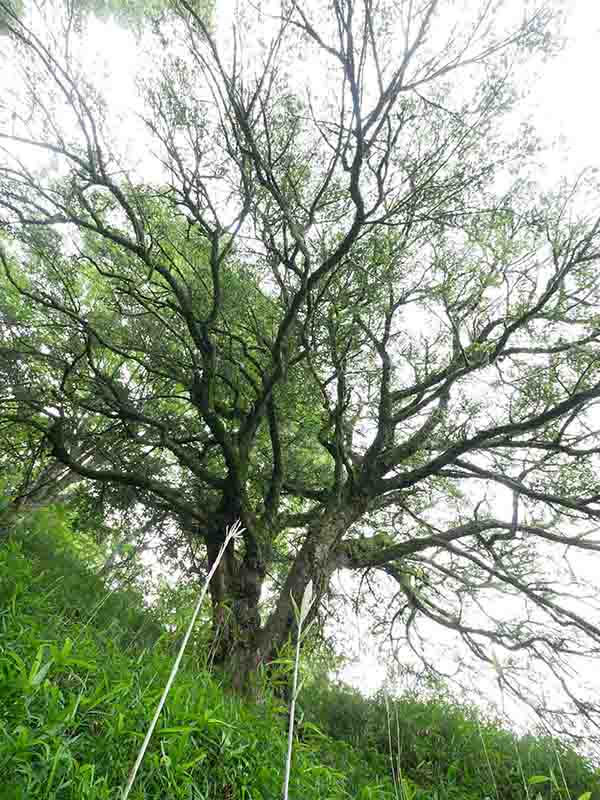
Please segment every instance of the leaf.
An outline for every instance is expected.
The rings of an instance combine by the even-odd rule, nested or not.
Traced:
[[[26,672],[26,665],[23,659],[15,652],[12,651],[7,654],[15,663],[18,667],[20,673]]]
[[[125,691],[127,691],[127,686],[119,685],[105,694],[95,698],[83,698],[81,705],[89,711],[94,709],[98,706],[111,700]]]
[[[548,776],[540,775],[534,775],[529,777],[528,782],[530,784],[539,784],[549,782],[550,778]]]
[[[69,666],[76,666],[89,671],[94,672],[96,671],[96,664],[79,658],[74,658],[70,657],[65,663]]]
[[[159,729],[158,734],[161,735],[179,734],[188,733],[201,730],[201,728],[197,726],[193,725],[187,726],[181,725],[183,726],[177,726],[167,727]]]
[[[300,611],[300,619],[302,623],[308,615],[308,614],[313,603],[313,582],[314,581],[310,580],[305,589],[302,600]]]
[[[180,765],[181,769],[188,770],[202,762],[206,759],[206,753],[201,753],[191,760],[184,763]]]
[[[306,636],[310,630],[318,621],[316,617],[315,617],[306,625],[303,631],[303,636]]]
[[[290,591],[290,599],[294,612],[294,613],[296,620],[300,620],[300,613],[296,602],[294,598],[292,593]]]
[[[294,659],[290,657],[286,656],[281,657],[272,659],[269,662],[270,665],[280,665],[289,667],[294,665]]]
[[[591,800],[592,794],[589,790],[580,795],[577,799],[578,800]]]
[[[30,686],[34,687],[38,686],[42,683],[55,660],[51,659],[50,660],[39,669],[38,669],[32,679],[30,676]]]
[[[324,739],[328,738],[326,734],[318,728],[318,726],[313,723],[309,722],[304,722],[303,727],[305,732],[312,732],[317,736]]]
[[[235,730],[237,729],[235,725],[226,722],[217,718],[211,718],[206,719],[207,724],[219,725]]]
[[[29,684],[32,685],[36,675],[40,668],[43,660],[45,650],[45,646],[43,645],[38,648],[34,661],[30,670],[28,681]]]

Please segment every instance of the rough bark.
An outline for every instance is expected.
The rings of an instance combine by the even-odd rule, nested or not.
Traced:
[[[265,563],[252,552],[252,547],[241,547],[242,555],[237,554],[231,544],[214,576],[210,586],[213,620],[214,662],[230,672],[234,689],[242,693],[251,694],[255,691],[257,672],[261,664],[268,669],[290,638],[294,641],[296,625],[291,597],[299,604],[308,583],[312,580],[316,601],[312,614],[318,613],[319,601],[326,592],[339,560],[336,553],[336,546],[348,528],[361,514],[358,503],[350,503],[345,510],[338,506],[329,508],[313,523],[302,547],[289,572],[274,609],[268,619],[261,624],[259,606],[266,572]],[[209,567],[213,563],[224,540],[227,526],[244,512],[231,501],[226,512],[224,508],[212,528],[201,532],[208,551]]]
[[[348,499],[346,503],[341,503],[327,509],[310,527],[304,543],[289,572],[283,588],[280,592],[276,606],[269,618],[257,632],[256,638],[255,655],[256,663],[268,663],[277,656],[280,650],[290,636],[293,641],[297,630],[291,598],[299,605],[309,581],[313,581],[313,589],[315,601],[307,622],[318,613],[320,601],[327,591],[333,573],[337,567],[336,546],[352,523],[360,517],[364,510],[362,502]]]
[[[232,675],[234,686],[241,691],[249,689],[249,676],[258,666],[252,655],[260,625],[259,605],[265,574],[265,568],[251,531],[246,530],[243,545],[236,550],[235,541],[230,543],[214,575],[209,587],[212,609],[213,641],[213,654],[214,662],[228,670]],[[210,526],[198,531],[206,547],[209,568],[213,565],[224,542],[229,527],[238,519],[244,519],[245,515],[238,498],[231,496],[224,499]]]

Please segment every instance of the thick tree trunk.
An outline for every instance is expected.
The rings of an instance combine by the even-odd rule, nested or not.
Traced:
[[[214,659],[231,673],[234,687],[240,692],[250,691],[251,675],[257,671],[259,659],[256,653],[256,641],[260,626],[259,604],[263,580],[263,572],[249,564],[234,562],[227,553],[224,561],[215,574],[211,587],[211,597],[213,605]]]
[[[251,536],[247,536],[241,548],[231,541],[211,581],[209,588],[212,606],[213,626],[213,661],[231,674],[234,687],[241,692],[250,692],[250,677],[257,672],[258,660],[255,655],[257,634],[260,629],[259,603],[265,575],[265,571]],[[207,547],[209,567],[213,565],[225,540],[228,527],[238,519],[244,519],[239,504],[231,500],[222,504],[221,513],[216,514],[211,529],[201,532]]]
[[[267,662],[276,657],[290,635],[294,639],[297,628],[291,596],[299,606],[308,583],[312,580],[315,602],[306,623],[318,612],[319,601],[327,592],[332,575],[338,565],[332,558],[333,547],[362,513],[357,505],[348,503],[343,509],[338,508],[329,510],[322,515],[309,530],[303,545],[291,568],[272,614],[263,627],[258,631],[256,649],[260,659]]]
[[[234,688],[239,692],[252,694],[256,686],[256,674],[260,665],[268,666],[277,657],[290,636],[294,640],[296,625],[291,595],[299,606],[308,582],[312,580],[316,601],[312,612],[317,613],[319,599],[326,593],[336,564],[332,557],[333,548],[348,528],[360,515],[360,510],[349,503],[345,509],[331,509],[322,515],[309,530],[303,545],[292,566],[269,619],[261,626],[259,603],[265,572],[264,566],[254,553],[246,551],[242,557],[235,554],[233,544],[229,547],[211,582],[210,590],[213,612],[214,660],[231,674]],[[210,566],[214,563],[225,537],[226,526],[233,520],[226,514],[212,530],[204,533]]]

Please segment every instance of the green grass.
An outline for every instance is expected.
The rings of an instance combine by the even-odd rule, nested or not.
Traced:
[[[63,512],[49,510],[30,518],[0,549],[0,799],[5,800],[115,800],[119,797],[172,666],[178,632],[166,632],[164,609],[149,610],[136,590],[112,592],[83,565],[94,561],[94,543],[72,530]],[[390,767],[387,722],[382,697],[369,701],[348,689],[320,681],[304,688],[299,700],[304,716],[294,746],[289,795],[294,800],[379,799],[430,800],[532,797],[577,798],[587,790],[600,799],[599,783],[590,766],[573,752],[547,739],[517,739],[490,723],[478,723],[475,713],[444,700],[426,704],[411,696],[398,701],[392,713],[394,758],[400,743],[401,774],[394,785]],[[206,669],[206,630],[201,628],[193,646],[184,658],[130,796],[131,800],[273,800],[281,797],[286,751],[286,718],[276,699],[266,693],[262,704],[245,703],[228,691],[226,682]],[[529,784],[530,776],[555,774],[555,782]],[[564,788],[556,759],[557,747],[569,792]]]
[[[589,790],[594,798],[600,798],[600,776],[586,760],[559,741],[548,736],[517,736],[492,720],[486,720],[477,709],[456,703],[443,693],[433,700],[424,701],[417,696],[408,694],[389,703],[390,728],[385,696],[381,695],[369,699],[347,687],[315,682],[304,691],[302,702],[304,719],[315,722],[327,736],[349,742],[358,751],[390,754],[389,729],[391,733],[394,764],[399,762],[403,776],[429,789],[431,798],[435,789],[439,798],[500,798],[504,800],[519,800],[529,795],[533,800],[540,794],[545,798],[578,798]]]
[[[0,795],[3,800],[118,798],[171,669],[176,633],[163,633],[157,620],[143,608],[142,598],[133,591],[111,594],[98,610],[107,588],[64,549],[55,552],[51,540],[38,535],[13,538],[0,549]],[[285,716],[273,698],[255,706],[241,701],[205,670],[204,657],[197,646],[184,660],[140,770],[130,798],[226,798],[262,800],[280,797],[286,756]],[[295,747],[289,797],[300,798],[348,798],[346,767],[360,768],[360,755],[342,743],[330,742],[326,766],[319,758],[319,750],[306,741]],[[378,796],[391,797],[391,782],[387,778],[387,793]]]

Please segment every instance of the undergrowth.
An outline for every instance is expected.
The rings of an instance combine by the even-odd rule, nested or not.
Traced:
[[[0,797],[4,800],[118,800],[171,668],[180,631],[163,623],[173,615],[162,606],[147,608],[138,589],[112,591],[84,565],[93,562],[93,543],[72,529],[65,511],[57,509],[37,513],[0,545]],[[345,687],[333,686],[323,678],[302,688],[302,715],[294,745],[289,795],[296,800],[376,800],[462,800],[530,798],[577,798],[587,792],[600,799],[598,778],[587,761],[553,740],[529,737],[518,739],[490,723],[479,722],[475,712],[452,704],[447,698],[427,704],[414,697],[404,697],[393,704],[393,772],[390,766],[388,721],[383,698],[368,700]],[[286,756],[286,716],[278,701],[266,691],[256,705],[241,700],[228,690],[227,680],[207,668],[206,632],[201,628],[195,644],[184,658],[130,797],[137,800],[269,800],[280,797]]]

